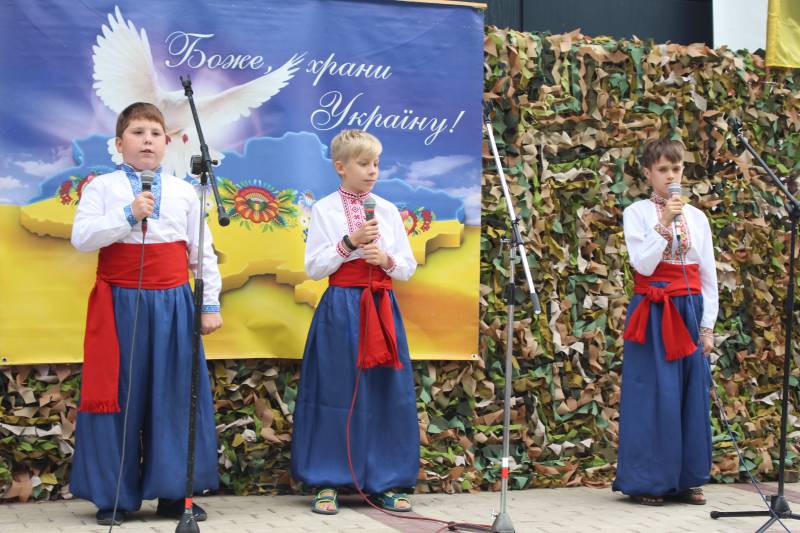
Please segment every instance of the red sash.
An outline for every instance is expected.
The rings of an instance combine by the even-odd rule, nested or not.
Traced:
[[[402,364],[399,360],[391,300],[388,291],[392,289],[392,280],[381,268],[369,264],[363,258],[343,263],[337,271],[329,277],[329,285],[340,287],[364,287],[360,301],[359,348],[357,368],[370,368],[379,366],[392,367],[396,369],[402,368]],[[378,305],[376,308],[374,297],[374,293],[378,293]]]
[[[662,321],[662,337],[666,352],[666,360],[670,361],[677,360],[696,352],[696,346],[692,339],[680,314],[671,299],[672,296],[683,296],[691,294],[701,294],[701,286],[699,274],[699,265],[695,264],[684,265],[686,270],[686,278],[684,278],[682,265],[660,262],[652,276],[644,276],[636,272],[634,292],[645,296],[631,315],[623,339],[641,343],[645,343],[651,303],[664,303]],[[671,283],[662,289],[649,284],[654,282],[666,282]]]
[[[106,413],[120,412],[118,397],[118,383],[120,356],[115,320],[112,287],[137,288],[141,255],[141,244],[115,243],[99,250],[96,283],[89,297],[84,345],[84,360],[79,412]],[[142,289],[166,289],[180,286],[188,281],[188,263],[186,242],[146,244]]]

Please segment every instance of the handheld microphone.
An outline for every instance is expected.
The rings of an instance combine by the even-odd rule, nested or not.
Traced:
[[[375,209],[376,203],[374,199],[370,196],[363,200],[363,206],[365,214],[365,218],[366,222],[368,222],[374,219]]]
[[[143,170],[140,177],[142,191],[150,192],[152,189],[152,184],[155,178],[155,173],[151,170]],[[143,230],[146,230],[147,224],[147,218],[144,218],[142,221]]]
[[[678,183],[670,183],[667,189],[671,197],[676,195],[681,196],[682,194],[682,186]],[[675,216],[674,220],[676,223],[680,221],[681,216],[680,214]]]
[[[362,205],[364,210],[366,223],[367,223],[374,219],[376,202],[371,196],[364,198]]]
[[[148,192],[152,190],[152,184],[155,178],[155,174],[151,169],[142,171],[140,179],[143,192],[144,191],[148,191]]]

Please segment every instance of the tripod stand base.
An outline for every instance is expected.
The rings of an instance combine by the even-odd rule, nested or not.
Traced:
[[[515,530],[511,521],[509,513],[504,512],[497,515],[491,529],[492,533],[515,533]]]
[[[176,533],[199,533],[199,527],[197,523],[193,514],[191,508],[188,512],[184,512],[176,528]]]
[[[762,533],[766,531],[779,519],[793,519],[800,520],[800,515],[792,513],[787,500],[783,495],[773,495],[770,499],[770,507],[771,511],[756,511],[726,512],[712,511],[710,515],[712,519],[727,517],[752,517],[765,516],[771,518],[755,533]]]

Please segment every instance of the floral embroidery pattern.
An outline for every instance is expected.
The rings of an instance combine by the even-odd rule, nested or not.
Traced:
[[[674,223],[678,234],[680,236],[679,249],[676,253],[672,251],[673,243],[672,233],[670,232],[667,241],[667,245],[662,255],[662,259],[669,260],[673,259],[676,254],[683,256],[688,253],[691,246],[691,237],[686,223],[685,216],[681,216],[679,220]],[[663,209],[666,204],[666,200],[654,193],[651,196],[651,201],[655,204],[657,212],[657,217],[660,221]],[[662,233],[665,238],[667,237]]]
[[[418,235],[429,230],[433,221],[435,220],[435,213],[430,210],[423,207],[419,207],[413,211],[408,208],[404,207],[400,209],[400,215],[408,235]]]
[[[233,219],[238,219],[240,224],[248,229],[253,229],[257,226],[261,226],[262,231],[293,227],[297,224],[299,210],[297,205],[298,195],[297,191],[293,189],[286,189],[279,191],[270,185],[257,180],[249,180],[237,183],[225,178],[219,178],[220,199],[229,216]]]
[[[655,229],[668,243],[672,241],[673,236],[671,231],[659,222],[656,224]]]
[[[71,176],[61,184],[57,190],[55,195],[63,205],[77,205],[81,199],[83,188],[96,176],[96,172],[90,172],[84,176]]]

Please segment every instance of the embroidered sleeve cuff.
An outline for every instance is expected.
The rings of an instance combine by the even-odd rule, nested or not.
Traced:
[[[388,268],[384,268],[385,273],[390,273],[394,271],[396,267],[396,263],[394,259],[391,255],[387,254],[387,255],[389,262],[389,266]]]
[[[202,314],[203,313],[219,313],[220,311],[220,305],[203,305],[201,309]]]
[[[672,242],[672,233],[669,229],[659,222],[655,226],[654,228],[658,234],[662,236],[667,242]]]
[[[345,258],[349,258],[352,253],[352,251],[347,248],[341,240],[337,242],[336,248],[337,252],[341,257]]]
[[[124,208],[124,212],[127,220],[131,227],[135,226],[137,222],[137,221],[133,215],[132,210],[130,205],[126,205]]]
[[[714,332],[712,328],[705,327],[701,327],[700,330],[700,336],[705,336],[712,337],[714,336]]]

